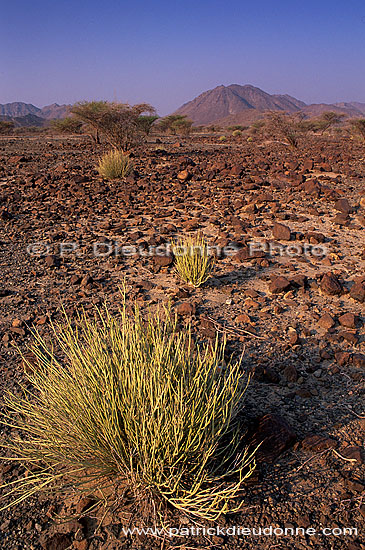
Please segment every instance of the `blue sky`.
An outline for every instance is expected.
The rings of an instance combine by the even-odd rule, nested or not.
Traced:
[[[221,84],[253,84],[270,93],[288,93],[306,102],[365,101],[365,2],[361,0],[302,0],[263,0],[259,1],[233,0],[136,0],[132,1],[116,0],[14,0],[2,2],[0,29],[0,103],[23,101],[40,106],[52,103],[72,103],[79,100],[104,99],[134,103],[146,101],[154,105],[163,116],[204,91]]]

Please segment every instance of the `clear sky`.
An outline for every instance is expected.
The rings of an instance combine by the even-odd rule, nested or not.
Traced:
[[[134,103],[146,101],[154,105],[163,116],[202,92],[221,84],[252,84],[270,93],[288,93],[306,102],[365,101],[365,0],[80,0],[2,0],[0,14],[0,103],[22,101],[41,106],[52,103],[72,103],[79,100],[104,99]]]

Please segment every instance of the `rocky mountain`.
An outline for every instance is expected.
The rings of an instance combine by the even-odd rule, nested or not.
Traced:
[[[10,119],[25,117],[29,115],[34,115],[39,118],[47,120],[64,118],[68,114],[69,105],[59,105],[55,103],[41,108],[36,107],[32,104],[28,104],[23,102],[12,102],[14,103],[0,104],[0,116]]]
[[[8,117],[20,117],[25,116],[30,114],[37,115],[41,110],[33,105],[32,104],[28,104],[21,102],[12,102],[14,103],[0,104],[0,115]]]
[[[292,113],[303,111],[308,117],[320,115],[323,111],[335,111],[353,117],[365,115],[365,104],[354,102],[350,103],[318,104],[309,105],[289,95],[270,94],[254,86],[233,84],[228,86],[220,86],[202,93],[194,99],[181,106],[175,113],[187,116],[197,125],[206,125],[214,123],[224,126],[235,124],[250,124],[263,116],[265,112],[274,110]]]

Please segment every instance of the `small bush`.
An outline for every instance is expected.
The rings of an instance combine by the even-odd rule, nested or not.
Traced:
[[[237,129],[233,131],[232,134],[233,137],[238,137],[242,135],[242,131],[239,129]]]
[[[143,320],[138,308],[129,317],[124,300],[120,320],[113,317],[106,311],[97,313],[93,322],[81,313],[73,324],[66,317],[66,323],[53,326],[53,342],[50,346],[36,333],[36,344],[31,349],[37,360],[30,363],[24,356],[26,384],[17,389],[16,393],[7,392],[5,399],[8,410],[2,423],[16,428],[16,435],[7,448],[15,460],[27,468],[26,475],[8,484],[13,501],[4,508],[14,505],[41,491],[65,492],[78,490],[93,497],[101,494],[109,495],[107,505],[114,505],[118,502],[110,487],[121,488],[135,504],[144,508],[148,520],[157,519],[154,510],[161,514],[167,503],[180,510],[210,520],[241,507],[233,499],[240,494],[245,480],[254,469],[253,456],[246,450],[239,452],[238,416],[241,411],[247,383],[239,363],[229,362],[223,371],[224,344],[200,346],[194,343],[190,326],[179,332],[176,319],[167,308],[163,315],[156,313]]]
[[[219,137],[218,140],[218,141],[223,142],[225,142],[227,139],[227,137],[223,135]]]
[[[365,140],[365,119],[354,119],[350,121],[350,126],[352,130],[356,135],[360,136],[362,140]]]
[[[214,266],[214,256],[210,255],[208,246],[203,236],[199,233],[191,236],[182,236],[173,244],[172,248],[175,258],[175,268],[181,279],[197,288],[206,282],[210,276]]]
[[[0,135],[5,135],[10,134],[13,132],[14,128],[14,121],[0,120]]]
[[[247,139],[247,143],[248,141],[249,143],[253,141],[253,139],[250,135]]]
[[[106,179],[111,180],[119,178],[124,178],[131,172],[133,165],[128,155],[116,149],[114,149],[103,155],[99,161],[98,166],[98,170],[100,175]]]

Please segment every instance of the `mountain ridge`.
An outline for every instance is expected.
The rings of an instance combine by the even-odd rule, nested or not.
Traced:
[[[187,116],[196,125],[206,125],[216,123],[223,126],[233,124],[249,124],[262,117],[266,111],[280,111],[289,113],[302,112],[308,117],[317,116],[326,111],[333,111],[353,117],[365,116],[365,103],[357,102],[342,102],[331,104],[320,103],[308,105],[304,102],[287,94],[270,94],[250,84],[242,85],[232,84],[228,86],[221,85],[201,93],[191,101],[185,103],[173,113]]]
[[[64,118],[67,115],[70,105],[60,105],[56,103],[39,108],[30,103],[20,102],[10,102],[12,103],[0,104],[0,116],[4,117],[17,118],[23,117],[29,115],[34,115],[40,118],[47,120]]]

